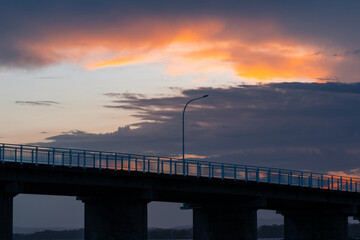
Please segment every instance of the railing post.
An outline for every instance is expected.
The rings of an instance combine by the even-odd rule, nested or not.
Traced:
[[[150,163],[151,159],[150,157],[147,161],[148,169],[148,173],[152,172],[149,170],[151,170],[151,166]]]
[[[115,153],[114,157],[115,171],[117,171],[117,153]]]
[[[346,180],[346,191],[348,191],[348,180]]]
[[[86,169],[86,152],[84,149],[83,153],[84,157],[83,158],[83,168]]]
[[[169,167],[170,175],[172,175],[172,158],[170,158],[169,162],[170,166]]]
[[[271,168],[269,168],[268,173],[268,180],[267,178],[269,185],[271,182]]]
[[[248,169],[246,165],[245,167],[245,182],[249,181],[248,180]]]
[[[157,157],[157,174],[160,174],[160,168],[159,170],[160,166],[160,159],[161,158]],[[185,177],[185,172],[184,175]]]
[[[186,168],[185,164],[186,165],[185,159],[183,159],[183,176],[186,176],[186,171],[185,173]]]
[[[221,165],[222,181],[223,179],[224,181],[224,174],[225,176],[224,169],[224,164]]]
[[[350,178],[350,190],[352,193],[352,178]]]
[[[2,162],[4,165],[5,161],[5,144],[2,144]]]
[[[97,167],[96,166],[96,156],[97,155],[93,154],[93,168]]]
[[[131,154],[129,154],[128,157],[128,170],[130,173],[131,169]]]
[[[321,189],[325,188],[324,187],[323,178],[323,174],[321,174]]]
[[[334,184],[333,178],[333,174],[331,177],[331,190],[333,190],[333,182]]]
[[[211,170],[212,166],[211,168],[211,162],[209,162],[209,167],[208,165],[209,171],[209,179],[213,178],[212,177],[212,170],[211,172],[212,168]]]
[[[139,170],[138,169],[137,164],[138,166],[137,157],[135,157],[135,158],[135,171]]]
[[[106,154],[106,159],[105,157],[106,165],[106,169],[108,169],[108,160],[109,162],[108,158],[109,158],[108,154]]]
[[[256,182],[259,183],[260,182],[259,171],[259,167],[257,167],[256,172]]]
[[[343,189],[343,187],[342,184],[343,186],[342,181],[342,177],[340,175],[340,189],[342,192]]]
[[[77,153],[77,167],[80,167],[80,153]]]
[[[355,182],[355,192],[357,192],[357,182]]]
[[[164,163],[163,162],[165,161],[161,161],[161,172],[163,175],[164,171],[164,165],[163,167]]]
[[[235,164],[234,166],[234,181],[238,180],[237,179],[237,168]]]
[[[52,166],[55,167],[55,148],[53,148],[52,153]]]
[[[281,169],[279,169],[278,176],[278,184],[281,184]]]
[[[337,179],[337,190],[340,190],[340,186],[339,179]]]
[[[37,167],[38,164],[38,147],[36,147],[35,154],[35,163]]]
[[[99,152],[99,170],[102,170],[102,152]]]
[[[32,149],[31,152],[31,162],[33,165],[34,161],[34,149]],[[4,162],[3,161],[3,163],[4,163]]]
[[[123,156],[121,156],[121,170],[123,170]]]
[[[292,170],[290,170],[288,182],[289,185],[292,185]]]
[[[123,156],[121,156],[121,170],[123,170]]]
[[[312,188],[312,173],[310,173],[309,182],[309,187]]]
[[[145,173],[146,169],[146,158],[147,157],[143,156],[143,173]]]
[[[69,153],[69,168],[73,167],[72,166],[72,151],[70,148]]]
[[[50,165],[50,157],[51,153],[52,152],[48,151],[48,165]]]
[[[197,176],[199,179],[199,161],[197,161]]]
[[[301,172],[301,181],[300,185],[302,188],[303,184],[303,172]]]
[[[16,163],[17,161],[17,148],[15,148],[14,151],[14,159]]]
[[[23,147],[21,144],[20,149],[20,163],[22,166],[23,162]]]

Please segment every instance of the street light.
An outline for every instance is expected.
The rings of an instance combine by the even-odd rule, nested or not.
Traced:
[[[185,165],[185,152],[184,135],[184,122],[185,112],[186,108],[190,102],[204,98],[208,97],[210,95],[204,95],[204,96],[192,99],[187,102],[183,110],[182,121],[182,141],[183,153],[183,157],[184,167]],[[184,172],[185,174],[185,169]]]

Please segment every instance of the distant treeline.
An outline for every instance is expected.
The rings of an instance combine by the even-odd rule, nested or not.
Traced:
[[[84,239],[84,229],[81,229],[77,230],[69,230],[57,231],[47,230],[30,234],[14,234],[13,236],[13,240],[46,240],[67,239]]]
[[[31,234],[14,234],[13,240],[42,240],[75,239],[84,239],[84,229],[77,230],[52,231],[48,230]],[[148,239],[192,239],[192,228],[184,229],[171,229],[153,228],[148,230]],[[258,228],[258,238],[284,238],[284,225],[265,225]],[[360,238],[360,224],[349,224],[349,237],[354,238]]]
[[[148,234],[148,239],[192,239],[193,233],[192,228],[184,229],[168,229],[156,228],[152,228],[154,229],[149,229]]]
[[[284,238],[284,225],[264,225],[258,228],[258,237],[261,238]],[[360,224],[349,224],[348,233],[348,234],[350,238],[348,239],[356,239],[360,238]]]

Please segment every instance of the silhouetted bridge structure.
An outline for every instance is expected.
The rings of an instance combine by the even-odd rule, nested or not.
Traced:
[[[213,240],[256,239],[258,209],[269,209],[276,210],[284,216],[285,238],[290,240],[295,239],[347,239],[348,216],[358,217],[360,213],[360,179],[349,177],[290,170],[188,160],[110,152],[7,144],[0,144],[0,240],[12,240],[12,225],[13,197],[20,193],[77,196],[85,205],[85,240],[111,240],[120,239],[133,240],[147,239],[147,203],[153,201],[184,202],[186,207],[193,209],[194,240]]]

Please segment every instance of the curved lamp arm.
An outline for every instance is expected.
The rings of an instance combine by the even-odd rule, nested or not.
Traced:
[[[185,143],[184,136],[184,123],[185,111],[189,103],[191,103],[193,101],[208,97],[210,95],[203,95],[203,96],[192,99],[187,102],[183,110],[182,121],[182,138],[183,154],[183,161],[185,161],[185,146],[184,141]]]

